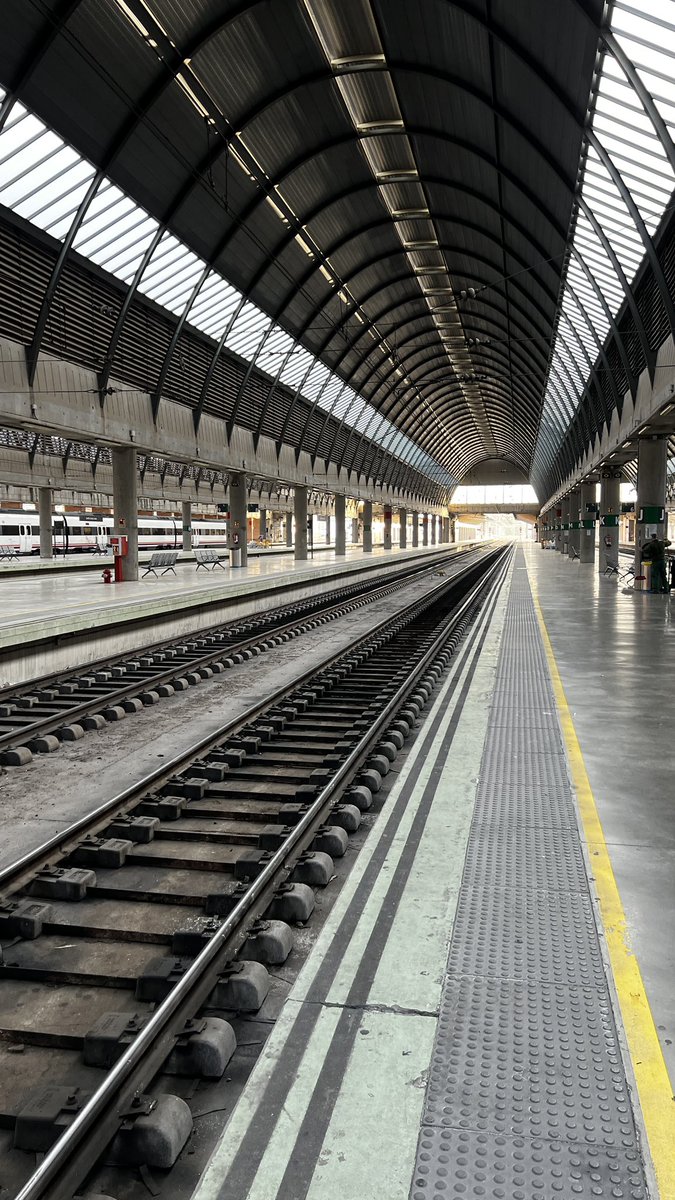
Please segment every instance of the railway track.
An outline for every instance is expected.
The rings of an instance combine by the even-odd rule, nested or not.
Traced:
[[[232,1021],[260,1010],[270,985],[270,972],[286,960],[293,946],[293,927],[311,919],[316,889],[324,887],[428,700],[474,612],[503,580],[511,550],[489,550],[395,616],[387,618],[349,647],[197,744],[0,874],[0,1147],[3,1187],[18,1200],[55,1200],[80,1194],[100,1158],[157,1171],[170,1168],[190,1135],[192,1120],[188,1103],[170,1087],[173,1076],[196,1080],[221,1076],[237,1046]]]
[[[0,691],[0,765],[21,766],[30,762],[34,755],[55,752],[62,743],[81,739],[87,731],[99,729],[197,684],[284,641],[394,593],[414,579],[439,570],[439,561],[412,564],[376,586],[367,581],[344,586],[318,597],[283,605],[248,619],[214,626],[186,639],[178,638],[149,646],[143,652],[110,657],[89,665],[85,670],[63,672]],[[460,554],[443,564],[445,569],[456,570],[464,555]]]

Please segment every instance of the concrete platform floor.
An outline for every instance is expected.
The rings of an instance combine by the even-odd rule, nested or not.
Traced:
[[[627,921],[626,940],[638,960],[669,1073],[675,1091],[675,793],[673,740],[675,727],[675,597],[636,592],[599,573],[597,567],[564,558],[559,554],[534,547],[527,550],[528,571],[542,610],[585,763]]]

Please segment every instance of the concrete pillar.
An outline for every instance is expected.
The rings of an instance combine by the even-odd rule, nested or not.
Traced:
[[[304,561],[308,559],[308,509],[307,488],[303,486],[296,486],[294,490],[294,513],[295,535],[295,560]]]
[[[192,509],[192,505],[190,501],[184,501],[182,505],[182,551],[192,551],[192,529],[191,525]]]
[[[406,508],[399,508],[399,547],[403,549],[407,548],[407,518],[408,516]]]
[[[450,544],[455,544],[456,540],[456,518],[454,515],[449,517],[449,538]]]
[[[372,524],[373,508],[372,501],[368,500],[363,503],[363,548],[364,552],[368,553],[372,552],[373,543],[372,540]]]
[[[568,547],[568,557],[571,559],[579,554],[579,530],[572,527],[578,524],[580,516],[580,503],[581,495],[580,488],[576,487],[572,492],[569,499],[569,521],[570,525]]]
[[[429,540],[431,545],[436,545],[436,533],[437,529],[436,522],[436,515],[432,513],[429,517]]]
[[[383,542],[385,551],[390,551],[392,548],[392,507],[384,506],[384,527]]]
[[[417,548],[419,545],[419,524],[420,516],[418,512],[414,511],[412,515],[412,544],[413,548]]]
[[[248,526],[247,521],[247,492],[245,475],[240,473],[232,473],[229,478],[230,530],[230,547],[241,551],[240,566],[245,567],[247,563]],[[231,557],[231,565],[234,565]]]
[[[268,533],[268,519],[267,510],[261,506],[259,509],[259,533],[261,538],[266,538]]]
[[[595,513],[587,511],[587,505],[595,504],[596,483],[582,483],[580,494],[580,510],[582,527],[579,533],[579,546],[580,562],[585,563],[593,563],[595,559],[596,524]]]
[[[39,487],[38,492],[39,526],[40,540],[40,558],[53,558],[52,513],[52,489],[48,487]]]
[[[620,484],[621,478],[620,472],[613,472],[606,469],[601,473],[600,484],[599,521],[599,539],[600,551],[598,557],[598,568],[602,573],[609,564],[618,569],[619,557]]]
[[[443,544],[449,544],[450,538],[450,518],[445,516],[442,520],[442,540]]]
[[[358,544],[359,538],[358,518],[354,517],[356,518],[352,518],[352,523],[351,540],[353,545]]]
[[[429,517],[428,513],[422,513],[422,544],[425,548],[429,543]]]
[[[344,495],[336,494],[334,499],[335,509],[335,551],[336,555],[345,555],[346,551],[346,528],[345,517],[346,501]]]
[[[654,531],[660,539],[667,535],[666,489],[668,442],[666,437],[645,437],[638,440],[638,465],[636,518],[635,576],[641,574],[641,548]],[[666,520],[658,520],[662,513]]]
[[[331,539],[331,518],[330,514],[326,514],[325,519],[325,539],[326,545],[330,545]]]
[[[286,546],[289,548],[293,546],[293,520],[292,513],[288,512],[285,516],[285,536]]]
[[[127,537],[128,543],[128,555],[122,559],[122,581],[134,581],[138,579],[138,496],[137,453],[134,448],[112,448],[113,499],[113,531],[115,535]]]

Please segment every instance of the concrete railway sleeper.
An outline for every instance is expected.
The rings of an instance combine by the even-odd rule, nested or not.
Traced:
[[[233,1023],[242,1014],[258,1012],[269,989],[270,971],[286,960],[294,944],[293,927],[311,919],[316,889],[324,887],[424,708],[474,613],[503,580],[511,550],[491,550],[402,611],[246,713],[0,873],[0,1142],[4,1185],[16,1200],[55,1200],[81,1194],[99,1159],[158,1170],[171,1168],[193,1129],[190,1107],[166,1078],[210,1079],[222,1075],[238,1045]]]
[[[280,606],[251,618],[209,628],[193,636],[152,645],[140,652],[101,660],[81,670],[44,677],[28,685],[0,690],[0,766],[23,766],[36,755],[57,751],[62,742],[78,741],[87,731],[100,729],[110,722],[117,722],[177,692],[182,691],[313,628],[394,593],[414,579],[439,570],[439,562],[410,565],[384,580],[359,582],[330,591],[325,595]],[[443,569],[454,573],[479,552],[474,550],[458,555],[443,563]]]

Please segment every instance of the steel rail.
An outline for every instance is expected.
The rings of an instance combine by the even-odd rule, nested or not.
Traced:
[[[14,890],[23,885],[22,876],[40,861],[47,865],[48,856],[57,852],[68,853],[73,849],[69,844],[112,814],[122,811],[125,805],[131,807],[140,793],[155,787],[182,770],[193,760],[261,715],[267,708],[277,704],[289,694],[308,681],[319,671],[324,670],[346,653],[351,652],[400,619],[401,613],[387,616],[347,647],[330,653],[320,662],[252,704],[236,717],[200,739],[191,746],[124,789],[89,813],[0,871],[0,896],[5,896],[10,887]],[[462,581],[461,573],[445,580],[421,599],[412,603],[408,611],[413,610],[418,604],[428,608],[440,593]],[[479,557],[467,565],[464,573],[477,567],[481,561]]]
[[[37,738],[57,731],[86,717],[153,689],[220,660],[243,652],[279,635],[295,630],[320,617],[332,619],[345,613],[361,600],[373,602],[387,595],[428,572],[438,569],[439,559],[437,555],[430,561],[426,559],[373,586],[373,580],[335,590],[333,594],[343,596],[333,604],[321,604],[325,597],[317,597],[317,607],[303,613],[297,613],[283,624],[264,626],[242,641],[220,645],[167,666],[163,670],[150,667],[135,671],[129,682],[115,684],[111,679],[110,686],[101,691],[93,691],[91,696],[79,703],[68,705],[66,694],[61,699],[64,705],[59,711],[0,734],[0,755],[5,751],[26,745]],[[139,656],[157,654],[191,640],[207,639],[227,630],[227,625],[219,624],[199,631],[188,638],[176,638],[88,664],[77,670],[52,674],[0,692],[0,703],[41,691],[58,682],[67,682]],[[58,701],[44,700],[45,707]],[[4,723],[13,719],[9,716],[0,720]],[[464,557],[460,551],[453,559]],[[270,610],[267,616],[273,616],[274,610]]]
[[[73,1182],[67,1176],[58,1180],[73,1159],[77,1158],[78,1181],[94,1164],[88,1161],[92,1145],[83,1148],[83,1142],[98,1120],[107,1116],[119,1121],[121,1117],[110,1111],[121,1091],[166,1029],[168,1024],[186,1003],[216,958],[244,923],[259,899],[289,866],[289,858],[316,826],[322,823],[324,813],[337,789],[347,779],[391,717],[401,706],[423,672],[464,618],[468,617],[482,595],[502,584],[512,551],[508,548],[497,552],[496,559],[453,612],[451,622],[445,622],[440,632],[368,730],[353,749],[261,872],[250,884],[247,891],[117,1062],[108,1075],[55,1144],[17,1195],[15,1200],[42,1200],[50,1184],[56,1183],[53,1200],[72,1195]],[[101,1153],[96,1141],[96,1158]]]

